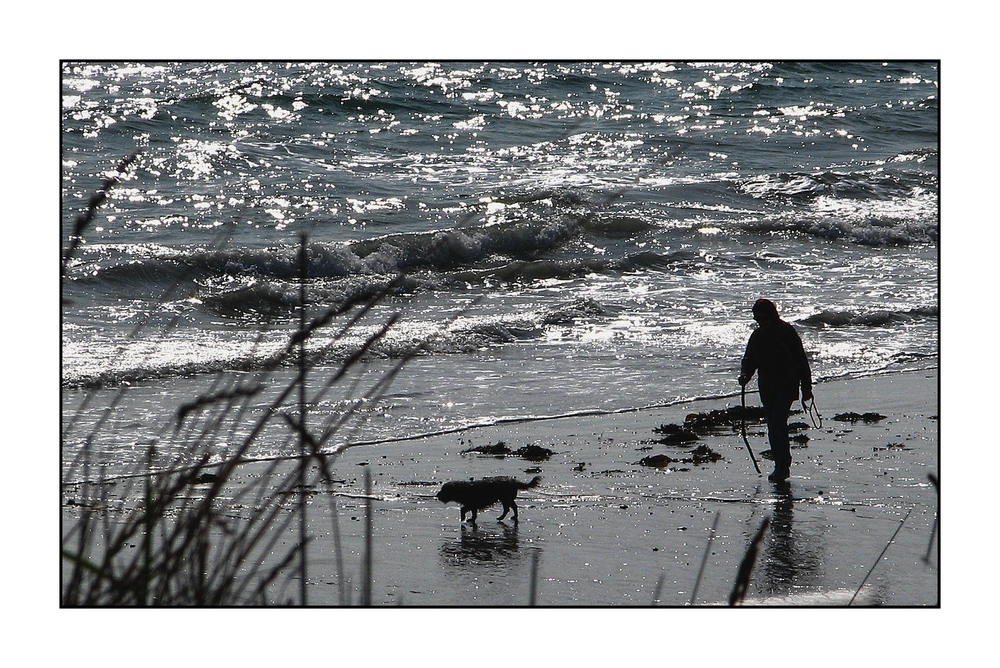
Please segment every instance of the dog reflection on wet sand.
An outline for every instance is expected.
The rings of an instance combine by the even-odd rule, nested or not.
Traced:
[[[491,526],[487,524],[480,525],[460,524],[461,531],[456,540],[453,534],[448,534],[440,546],[439,553],[443,564],[449,567],[462,569],[467,568],[481,569],[490,567],[504,569],[519,560],[519,525],[506,522],[499,522]]]
[[[518,521],[518,510],[514,500],[519,490],[534,488],[540,483],[542,477],[536,476],[527,483],[521,482],[514,478],[504,476],[465,481],[453,481],[445,483],[436,496],[442,503],[457,502],[461,507],[461,521],[465,522],[466,514],[471,512],[471,524],[475,525],[478,511],[499,503],[503,505],[503,511],[497,520],[503,520],[511,510],[515,525]]]

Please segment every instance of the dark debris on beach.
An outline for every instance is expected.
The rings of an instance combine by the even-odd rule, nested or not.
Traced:
[[[663,454],[651,455],[640,459],[637,463],[642,466],[657,468],[665,468],[674,463],[683,463],[692,464],[698,466],[706,463],[715,462],[723,459],[722,455],[716,452],[707,446],[702,444],[689,451],[689,456],[675,458]]]
[[[486,456],[501,457],[512,456],[519,457],[526,460],[535,462],[548,460],[554,454],[553,450],[532,444],[524,446],[515,450],[511,450],[504,441],[498,441],[497,443],[490,445],[472,447],[462,450],[460,454],[476,454]]]
[[[727,428],[738,428],[744,420],[749,424],[763,422],[765,418],[763,408],[758,406],[734,406],[723,409],[717,409],[705,412],[693,413],[686,416],[684,425],[692,431],[704,433],[715,432]]]
[[[668,445],[683,445],[698,440],[699,436],[693,432],[678,425],[674,424],[667,424],[654,429],[654,433],[664,434],[661,438],[655,440],[652,442]]]
[[[849,422],[854,423],[860,421],[866,423],[876,423],[887,418],[887,416],[872,412],[868,412],[861,414],[854,412],[848,412],[835,415],[832,419],[838,421]]]
[[[698,440],[702,435],[713,435],[725,431],[739,429],[743,423],[754,425],[763,423],[765,419],[762,407],[748,407],[736,406],[704,412],[688,414],[685,418],[683,425],[671,424],[665,424],[653,429],[654,433],[663,435],[649,442],[668,445],[684,445]]]
[[[660,437],[645,441],[645,443],[662,445],[685,446],[700,440],[704,436],[717,436],[721,433],[739,430],[744,424],[757,427],[766,421],[763,408],[758,406],[735,406],[714,410],[688,414],[682,425],[674,424],[664,424],[652,430]],[[659,454],[649,455],[639,460],[638,465],[663,469],[673,464],[684,463],[698,465],[721,460],[722,456],[705,445],[699,445],[682,456]],[[793,448],[804,448],[810,437],[802,432],[811,428],[807,422],[794,422],[789,424]],[[766,450],[762,455],[767,459],[770,453]],[[801,413],[792,410],[791,414]],[[639,449],[652,449],[645,446]]]

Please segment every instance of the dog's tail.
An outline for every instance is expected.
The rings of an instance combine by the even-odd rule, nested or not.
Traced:
[[[528,489],[536,487],[541,481],[541,476],[535,476],[529,482],[525,483],[520,483],[520,487],[523,489]]]

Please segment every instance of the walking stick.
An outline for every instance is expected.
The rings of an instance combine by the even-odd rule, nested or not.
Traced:
[[[741,386],[741,427],[742,437],[747,449],[754,467],[759,476],[761,472],[756,459],[749,443],[747,435],[746,422],[745,384]]]

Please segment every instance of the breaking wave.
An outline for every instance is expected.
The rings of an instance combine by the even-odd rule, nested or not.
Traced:
[[[750,196],[780,206],[778,214],[754,220],[747,225],[752,230],[762,232],[795,232],[832,240],[842,240],[869,246],[900,246],[925,243],[937,243],[939,236],[938,202],[936,176],[925,173],[892,173],[876,170],[869,172],[843,174],[831,171],[814,173],[786,173],[761,176],[741,183],[739,189]],[[788,204],[794,204],[795,210],[790,213],[781,209]]]
[[[210,343],[195,339],[186,339],[183,331],[174,338],[166,337],[155,342],[134,340],[124,343],[108,341],[102,347],[93,345],[89,355],[73,354],[69,356],[94,361],[113,359],[113,366],[80,364],[64,366],[62,382],[65,387],[102,387],[162,378],[223,371],[255,372],[295,364],[295,357],[288,354],[289,333],[273,331],[242,339],[227,339],[217,334]],[[367,344],[377,328],[359,326],[347,336],[326,340],[321,335],[315,336],[311,359],[314,364],[335,365],[362,351],[370,358],[396,359],[415,354],[459,354],[542,336],[548,328],[572,325],[576,320],[605,316],[610,310],[591,298],[580,298],[541,309],[506,315],[461,317],[444,326],[431,322],[400,322],[372,344]]]
[[[936,318],[940,315],[938,307],[932,306],[899,311],[879,310],[859,313],[852,311],[825,311],[805,318],[799,321],[801,324],[812,327],[888,327],[903,322],[929,318]]]
[[[814,173],[780,173],[763,175],[743,181],[739,186],[739,190],[758,199],[810,200],[820,197],[833,197],[849,199],[889,200],[908,197],[915,189],[928,190],[936,189],[936,177],[925,173],[897,173],[880,170],[846,173],[828,170]]]

